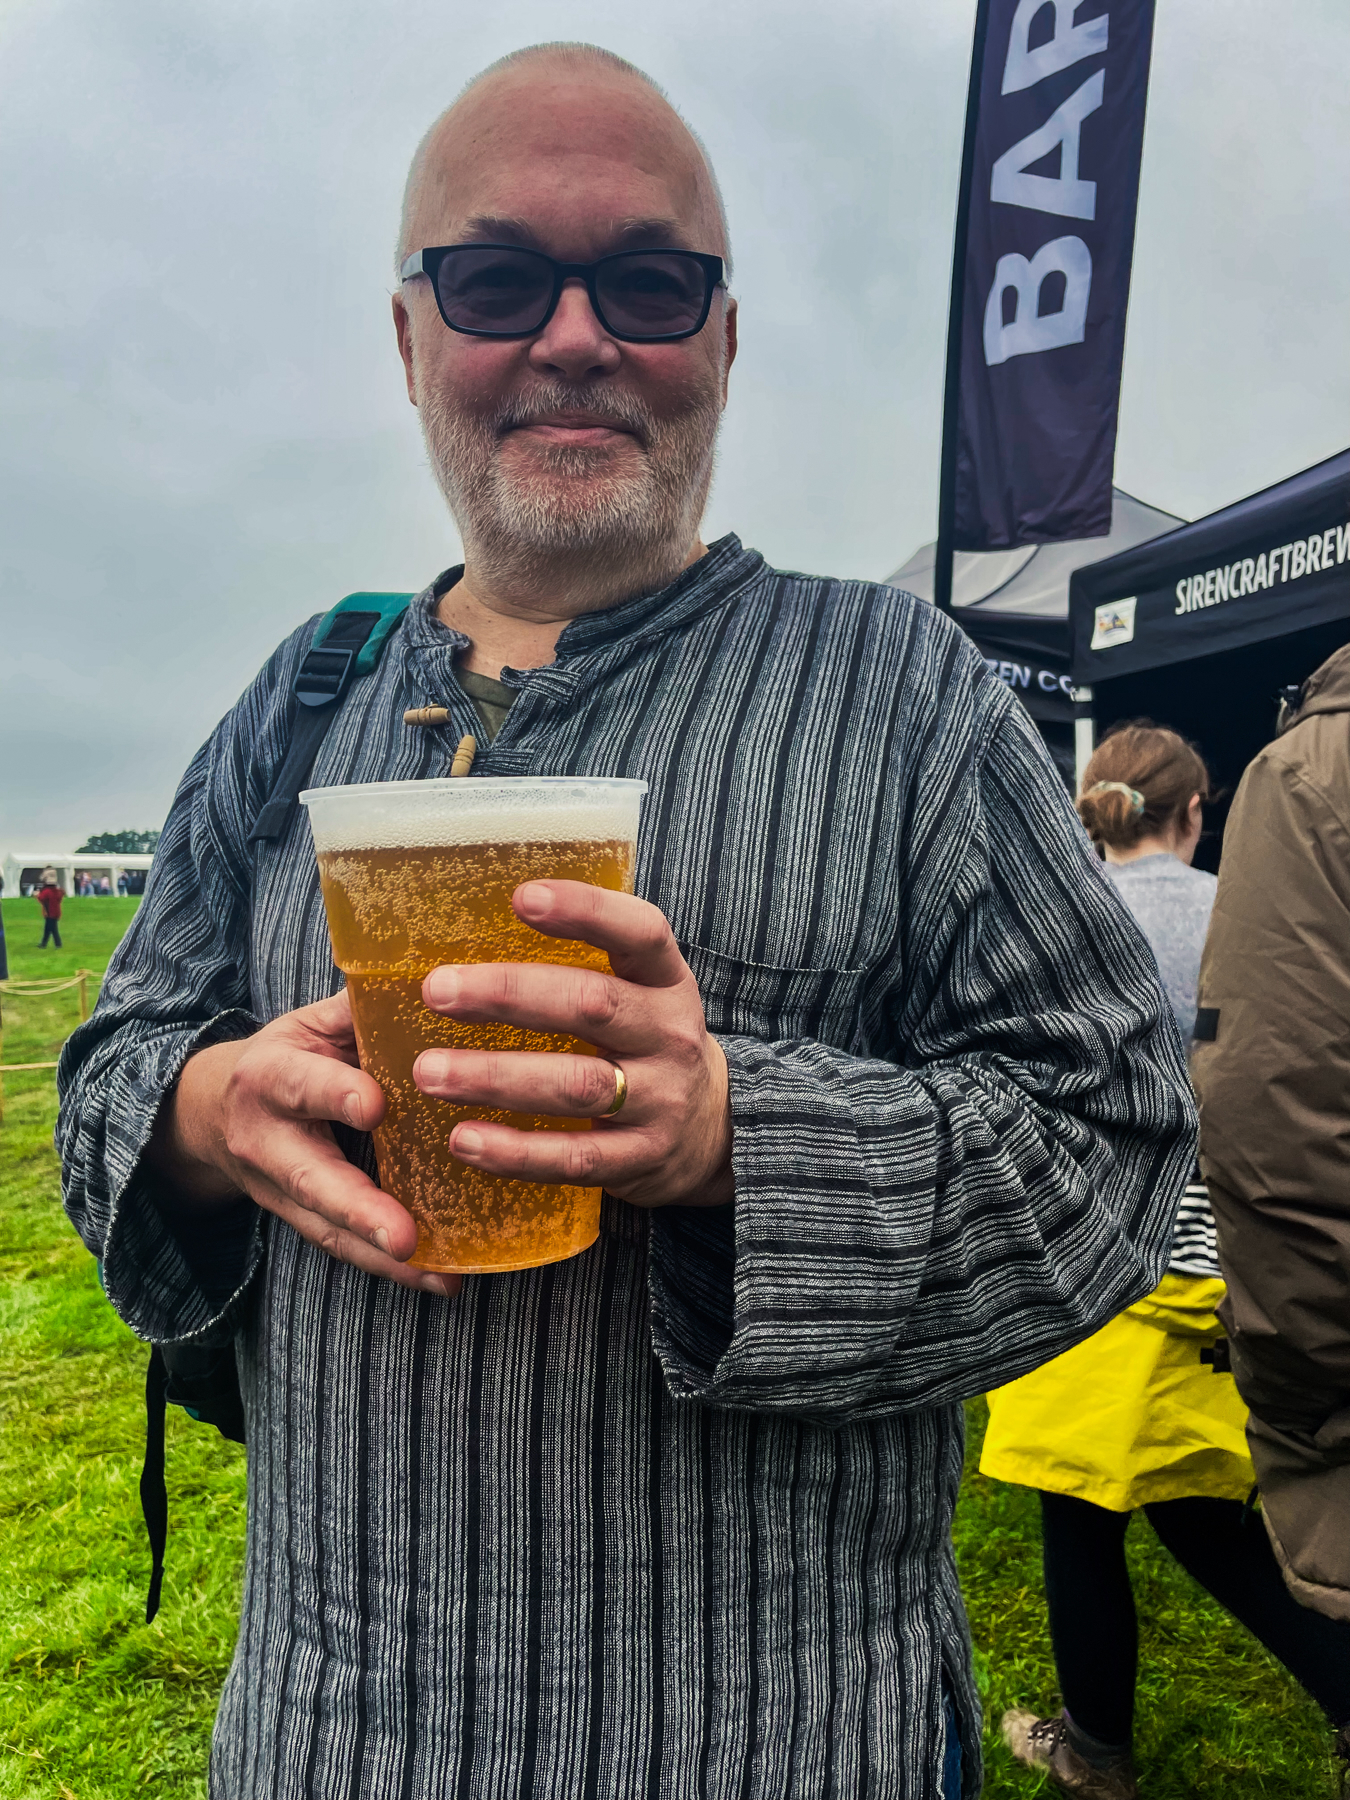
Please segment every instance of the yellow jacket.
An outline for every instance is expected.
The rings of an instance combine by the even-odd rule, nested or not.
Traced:
[[[1230,1376],[1201,1361],[1201,1352],[1224,1336],[1215,1311],[1226,1290],[1220,1279],[1168,1274],[1157,1289],[1077,1347],[988,1396],[990,1419],[979,1466],[981,1473],[1011,1482],[1082,1498],[1113,1511],[1129,1511],[1155,1501],[1192,1496],[1245,1499],[1256,1481],[1245,1440],[1247,1411]]]

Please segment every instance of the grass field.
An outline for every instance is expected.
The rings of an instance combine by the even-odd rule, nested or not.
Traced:
[[[94,1264],[65,1224],[51,1139],[55,1108],[52,1080],[44,1075],[8,1077],[0,1163],[0,1800],[120,1800],[148,1792],[165,1800],[202,1796],[211,1717],[232,1648],[243,1542],[243,1452],[170,1408],[168,1482],[172,1509],[164,1606],[151,1627],[142,1623],[148,1560],[137,1495],[143,1436],[144,1351],[116,1321],[98,1289]],[[1129,1534],[1143,1632],[1138,1745],[1146,1800],[1319,1800],[1336,1792],[1326,1732],[1315,1709],[1281,1670],[1164,1555],[1141,1519]],[[1034,1495],[970,1474],[958,1514],[957,1541],[989,1721],[1015,1702],[1049,1710],[1057,1701],[1039,1587],[1039,1545]],[[36,902],[3,901],[13,977],[100,969],[137,903],[110,898],[68,901],[62,923],[65,951],[40,953]],[[52,1057],[77,1018],[74,994],[42,1000],[5,997],[5,1063]],[[1001,1800],[1047,1792],[990,1740],[986,1795]],[[971,1407],[971,1468],[984,1415],[978,1402]]]

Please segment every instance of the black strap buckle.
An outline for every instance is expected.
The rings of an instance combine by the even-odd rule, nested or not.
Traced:
[[[353,610],[333,616],[325,642],[308,650],[302,661],[291,690],[302,711],[293,720],[289,744],[267,800],[248,835],[248,842],[273,841],[284,835],[294,814],[295,804],[311,768],[319,746],[356,671],[357,659],[382,616],[379,612]]]
[[[309,707],[325,706],[341,697],[350,679],[357,653],[356,649],[324,647],[308,651],[297,674],[294,685],[294,692],[299,704]]]

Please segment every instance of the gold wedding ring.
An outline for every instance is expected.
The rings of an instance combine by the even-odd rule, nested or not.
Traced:
[[[619,1113],[626,1102],[628,1091],[628,1085],[624,1071],[616,1064],[612,1064],[615,1076],[615,1093],[612,1101],[601,1116],[606,1117],[611,1117]]]

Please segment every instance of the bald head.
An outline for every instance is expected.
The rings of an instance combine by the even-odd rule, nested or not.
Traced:
[[[730,270],[730,246],[720,189],[702,144],[649,76],[610,51],[581,43],[548,43],[513,51],[475,77],[425,134],[413,158],[405,188],[398,248],[399,263],[416,248],[455,240],[482,219],[514,219],[510,198],[519,187],[522,153],[536,158],[536,180],[552,168],[560,178],[583,181],[599,233],[666,220],[672,226],[671,241],[722,255]],[[649,198],[663,202],[649,219],[633,217],[634,183],[614,179],[625,162]]]

